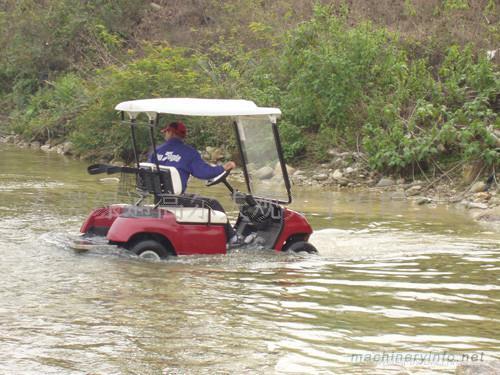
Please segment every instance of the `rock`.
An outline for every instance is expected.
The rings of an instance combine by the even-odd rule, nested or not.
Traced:
[[[151,1],[150,6],[153,10],[158,11],[162,10],[162,6],[156,3],[152,2]]]
[[[278,175],[280,176],[282,175],[281,164],[280,162],[277,162],[274,169],[274,175]],[[285,164],[287,171],[288,175],[291,176],[295,173],[295,169],[294,168],[290,166]]]
[[[467,202],[465,205],[466,208],[471,209],[488,209],[488,205],[484,203],[471,202]]]
[[[405,194],[408,196],[412,196],[416,195],[421,191],[422,187],[421,185],[415,185],[406,190]]]
[[[40,149],[41,145],[41,143],[37,141],[32,142],[30,144],[30,148],[36,149]]]
[[[328,179],[328,175],[325,173],[319,173],[321,174],[314,175],[313,178],[314,179],[318,181],[324,181]]]
[[[492,207],[500,205],[500,196],[492,196],[492,198],[490,198],[489,203]]]
[[[51,146],[49,145],[51,144],[45,144],[40,147],[41,150],[46,152],[50,151]]]
[[[458,365],[455,370],[455,375],[500,375],[500,361],[497,360],[484,362],[482,358],[482,354],[477,353],[470,356],[471,360]]]
[[[64,155],[71,154],[74,148],[73,143],[69,141],[68,141],[64,143],[63,142],[62,148],[62,152]]]
[[[355,169],[351,167],[347,167],[344,171],[345,174],[351,174],[357,171]]]
[[[271,179],[267,179],[266,182],[271,182],[269,183],[274,184],[278,185],[283,183],[283,177],[280,175],[274,175]]]
[[[224,154],[222,150],[220,148],[209,146],[207,146],[205,150],[206,152],[207,159],[210,161],[215,162],[223,158]]]
[[[432,202],[432,199],[427,197],[419,197],[416,201],[417,204],[419,205],[428,204]]]
[[[302,176],[304,172],[301,170],[297,170],[292,174],[294,177],[301,176]]]
[[[376,186],[378,187],[382,187],[391,186],[395,184],[395,182],[392,178],[382,177],[379,181]]]
[[[490,193],[486,192],[477,192],[479,193],[475,193],[473,197],[474,198],[474,202],[486,202],[490,200],[492,196]]]
[[[337,169],[333,172],[332,177],[333,179],[338,180],[339,180],[343,179],[343,175],[341,171],[338,169]]]
[[[281,165],[280,162],[278,162],[275,164],[274,171],[274,175],[281,175],[282,173],[281,169]]]
[[[224,157],[224,152],[219,148],[214,148],[210,154],[210,161],[215,162],[216,162],[223,159]]]
[[[15,144],[20,142],[21,140],[21,138],[17,135],[11,135],[6,137],[6,143],[8,143]]]
[[[342,178],[337,180],[336,180],[339,185],[343,187],[345,186],[349,186],[350,184],[348,180],[344,178]],[[352,184],[351,186],[353,186]]]
[[[342,153],[340,151],[334,148],[327,150],[327,154],[331,156],[338,156]]]
[[[63,153],[64,155],[64,148],[63,144],[61,144],[51,148],[51,150],[53,150],[57,152],[57,153],[62,155]]]
[[[500,222],[500,207],[497,207],[483,211],[475,217],[476,220],[488,222]]]
[[[481,181],[474,183],[469,190],[469,191],[473,193],[482,192],[486,190],[487,186],[485,182]]]
[[[257,166],[253,163],[248,163],[247,166],[247,170],[250,172],[255,172],[257,170]]]
[[[262,180],[271,178],[273,176],[274,172],[273,168],[272,168],[269,166],[264,166],[256,171],[255,174],[256,177]]]
[[[404,192],[402,191],[398,191],[391,194],[391,199],[394,200],[404,200],[406,197]]]
[[[450,197],[449,200],[450,203],[459,203],[462,199],[462,195],[458,194],[460,195],[455,195]]]
[[[471,184],[480,172],[482,168],[482,163],[480,162],[473,162],[463,166],[462,173],[462,177],[465,184]]]

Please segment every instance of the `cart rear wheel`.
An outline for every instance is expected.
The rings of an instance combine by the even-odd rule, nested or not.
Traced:
[[[139,257],[144,259],[155,260],[165,259],[168,255],[167,249],[160,243],[154,240],[143,240],[138,242],[131,246],[130,250]]]
[[[309,242],[301,241],[296,241],[287,246],[282,250],[284,251],[288,251],[297,253],[304,252],[311,254],[317,254],[318,252],[316,248],[311,244]]]

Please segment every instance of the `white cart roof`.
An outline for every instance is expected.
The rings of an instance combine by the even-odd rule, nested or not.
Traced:
[[[275,119],[281,115],[280,109],[276,108],[258,107],[253,101],[243,100],[214,99],[176,98],[159,98],[155,99],[150,99],[127,101],[118,104],[114,109],[126,112],[132,118],[136,118],[139,113],[146,113],[150,119],[154,119],[157,114],[168,114],[192,116],[262,116],[267,115]]]

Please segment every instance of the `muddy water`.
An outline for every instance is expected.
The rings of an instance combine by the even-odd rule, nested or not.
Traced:
[[[155,263],[143,261],[113,249],[76,255],[67,242],[92,207],[115,200],[116,182],[99,182],[100,177],[85,175],[85,164],[55,155],[0,146],[0,373],[11,374],[289,374],[400,374],[405,368],[413,374],[453,373],[458,361],[465,359],[476,362],[500,359],[500,235],[492,229],[478,226],[459,210],[444,206],[418,206],[376,195],[295,189],[294,208],[306,213],[316,231],[312,240],[321,253],[317,256],[294,256],[265,251],[236,252],[225,256],[196,256]],[[200,183],[191,186],[220,198],[235,215],[223,187],[204,188]]]

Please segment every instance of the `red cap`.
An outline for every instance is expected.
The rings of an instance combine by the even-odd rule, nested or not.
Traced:
[[[161,128],[161,132],[165,132],[168,130],[172,130],[174,134],[182,138],[185,138],[187,134],[187,129],[184,123],[180,122],[181,121],[177,121],[169,124],[162,129]]]

